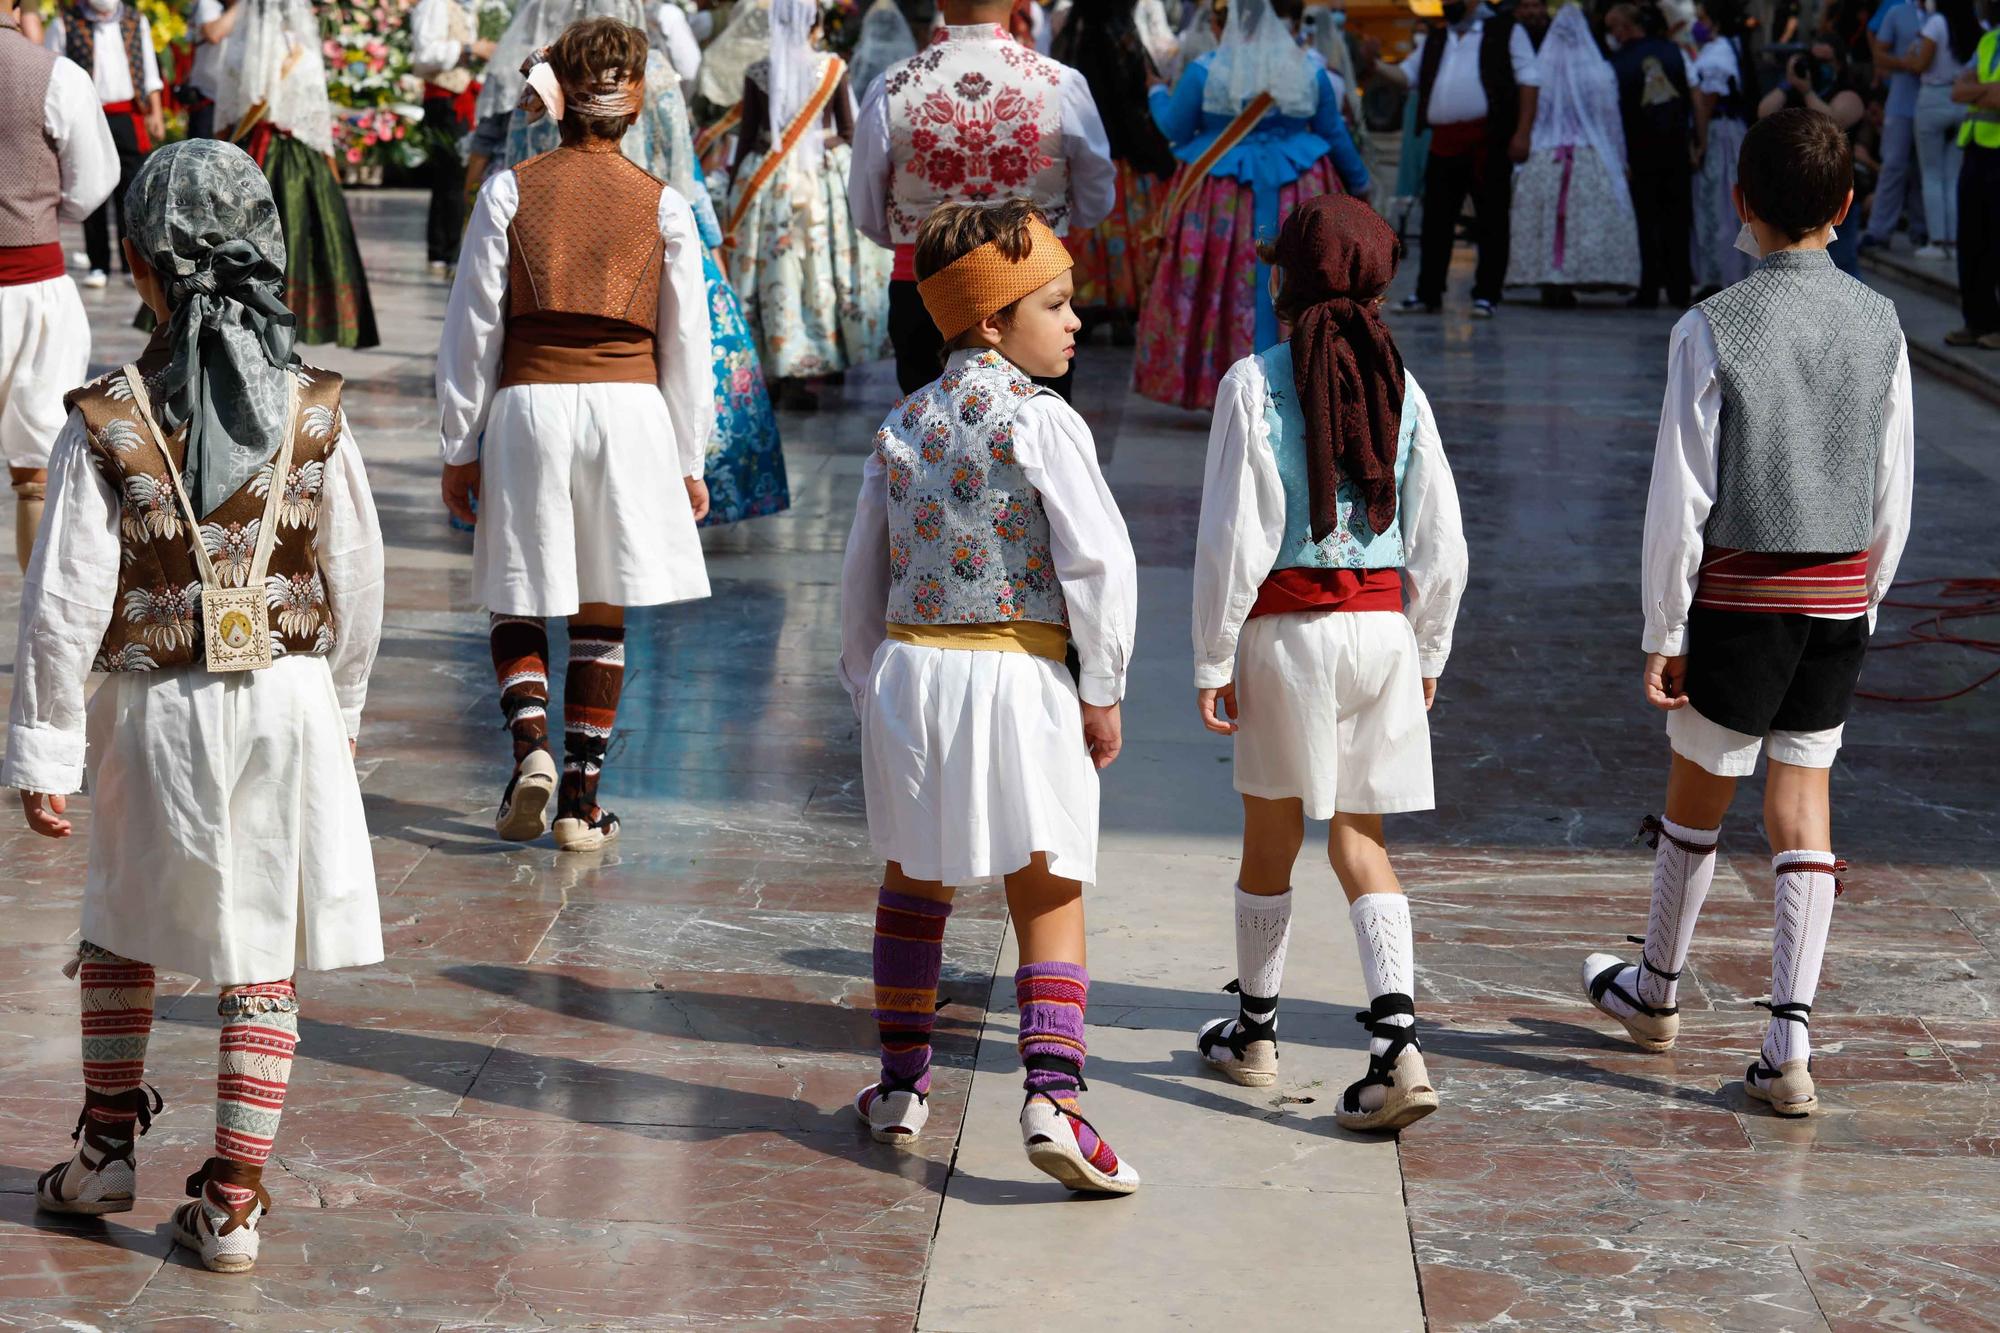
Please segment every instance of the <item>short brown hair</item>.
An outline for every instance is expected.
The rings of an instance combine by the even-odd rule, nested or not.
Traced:
[[[1758,121],[1746,132],[1738,159],[1738,179],[1749,207],[1758,219],[1797,241],[1835,220],[1853,184],[1853,152],[1848,138],[1831,117],[1808,107],[1786,108]]]
[[[596,17],[569,25],[549,48],[549,62],[564,91],[590,89],[609,81],[625,84],[644,81],[648,49],[647,39],[640,30],[610,17]],[[613,140],[621,138],[631,123],[626,117],[586,116],[567,108],[560,124],[566,142],[586,135]]]
[[[1028,224],[1042,217],[1030,200],[1014,199],[995,205],[958,203],[944,203],[933,210],[920,225],[915,242],[914,265],[919,282],[928,279],[968,253],[988,243],[995,243],[1009,263],[1019,263],[1028,258],[1035,241]],[[995,321],[1004,328],[1012,319],[1016,302],[995,313]]]

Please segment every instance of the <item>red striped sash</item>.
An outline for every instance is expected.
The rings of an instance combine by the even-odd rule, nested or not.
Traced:
[[[1694,606],[1719,610],[1857,615],[1868,611],[1867,560],[1865,552],[1843,555],[1752,552],[1710,547],[1703,554]]]

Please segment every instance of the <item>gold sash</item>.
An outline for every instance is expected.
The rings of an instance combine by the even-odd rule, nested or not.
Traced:
[[[886,627],[888,637],[895,641],[942,649],[977,650],[1025,653],[1061,663],[1066,660],[1068,633],[1065,626],[1042,622],[1014,621],[967,624],[941,624],[921,625],[889,623]]]
[[[1191,200],[1196,190],[1222,158],[1230,151],[1258,124],[1274,103],[1274,97],[1266,90],[1253,98],[1221,132],[1199,158],[1183,167],[1174,179],[1166,200],[1158,216],[1158,237],[1170,236],[1180,213]]]

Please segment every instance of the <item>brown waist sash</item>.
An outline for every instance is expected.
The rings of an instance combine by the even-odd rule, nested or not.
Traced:
[[[503,349],[499,387],[537,383],[658,383],[655,336],[637,324],[591,316],[544,311],[509,318]]]

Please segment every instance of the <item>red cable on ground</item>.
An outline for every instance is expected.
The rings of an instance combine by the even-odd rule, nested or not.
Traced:
[[[1897,585],[1895,592],[1936,585],[1942,601],[1922,602],[1886,597],[1881,606],[1932,612],[1908,626],[1905,639],[1869,648],[1870,654],[1927,645],[1953,646],[1990,654],[2000,654],[2000,639],[1973,637],[1946,628],[1948,622],[2000,616],[2000,578],[1935,578]],[[1893,703],[1937,703],[1961,697],[2000,677],[1999,667],[1969,684],[1947,693],[1927,696],[1908,696],[1856,690],[1858,697]]]

